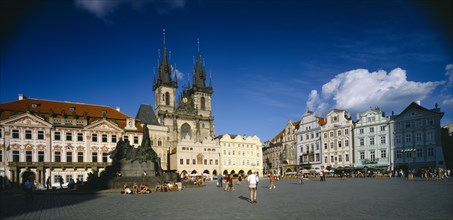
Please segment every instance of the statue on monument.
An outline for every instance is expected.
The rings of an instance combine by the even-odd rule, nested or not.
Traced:
[[[130,145],[129,141],[124,140],[120,140],[117,144],[115,150],[109,152],[110,157],[112,161],[113,166],[116,171],[121,171],[123,176],[140,176],[145,171],[153,175],[155,170],[160,171],[159,159],[156,153],[152,148],[148,128],[146,124],[144,124],[143,129],[143,137],[141,145],[136,148]]]

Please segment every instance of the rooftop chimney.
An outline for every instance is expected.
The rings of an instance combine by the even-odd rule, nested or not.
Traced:
[[[23,100],[24,96],[23,94],[18,94],[18,100]]]
[[[120,112],[120,106],[116,106],[116,111]]]

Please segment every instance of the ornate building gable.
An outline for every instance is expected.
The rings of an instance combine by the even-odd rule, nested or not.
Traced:
[[[0,125],[3,126],[9,126],[28,127],[46,127],[51,129],[52,125],[41,118],[34,115],[28,113],[24,113],[24,114],[15,115],[9,118],[2,121],[0,121]]]
[[[98,121],[97,121],[85,127],[85,129],[90,130],[96,131],[115,132],[123,132],[123,130],[115,124],[105,119],[103,119]]]

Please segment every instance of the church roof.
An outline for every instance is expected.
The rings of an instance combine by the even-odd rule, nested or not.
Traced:
[[[141,104],[137,114],[135,118],[140,120],[142,124],[155,125],[160,125],[156,117],[152,107],[151,105]]]

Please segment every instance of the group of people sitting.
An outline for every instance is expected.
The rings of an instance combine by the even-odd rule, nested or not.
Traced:
[[[123,191],[120,192],[123,194],[146,194],[151,193],[151,189],[149,188],[147,184],[141,183],[140,187],[138,187],[137,183],[135,183],[132,185],[132,189],[129,187],[127,183],[126,182],[123,186]]]
[[[169,192],[178,191],[179,189],[178,184],[172,181],[168,182],[164,182],[162,185],[159,180],[156,184],[155,189],[156,192]]]

